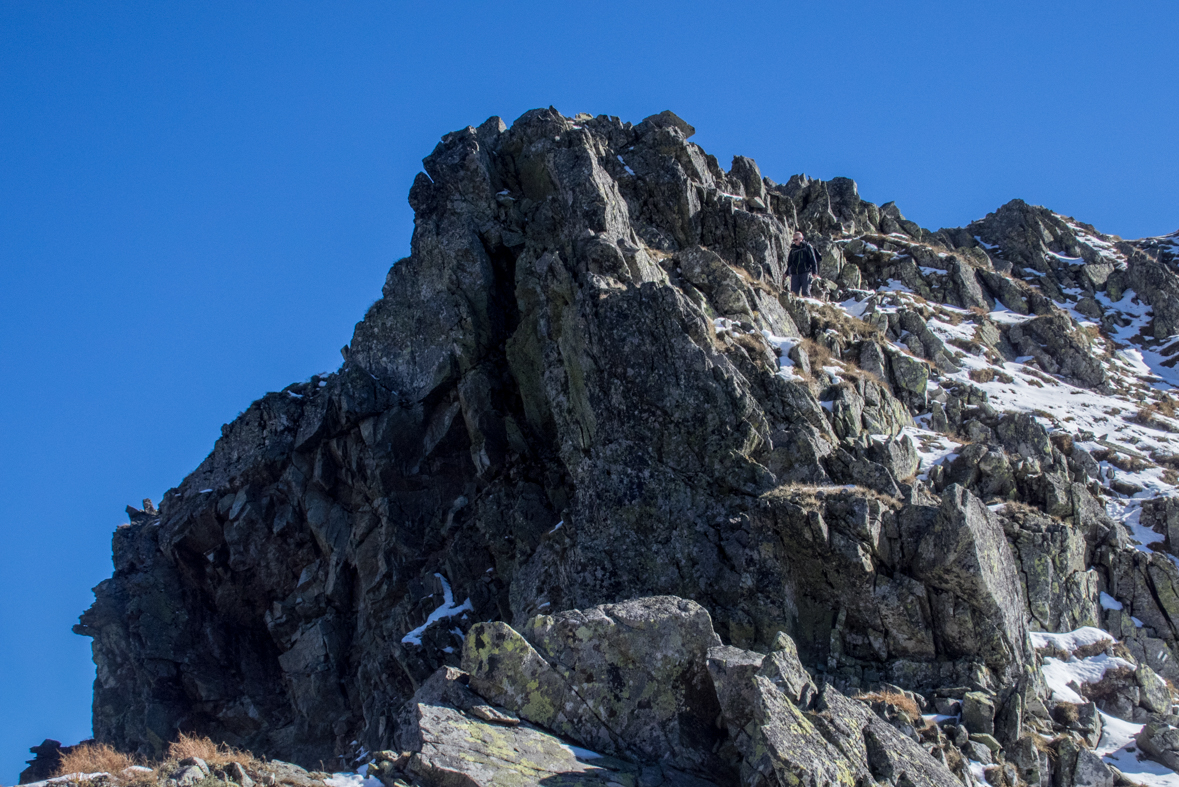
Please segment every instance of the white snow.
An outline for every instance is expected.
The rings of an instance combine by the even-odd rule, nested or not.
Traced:
[[[1114,521],[1119,522],[1128,530],[1138,550],[1149,554],[1154,552],[1149,545],[1163,541],[1165,536],[1139,523],[1142,511],[1141,500],[1133,499],[1120,499],[1114,498],[1106,502],[1106,512]],[[1131,474],[1119,473],[1119,475],[1126,476]]]
[[[852,299],[836,304],[842,309],[851,316],[858,318],[862,317],[867,308],[872,304],[872,298],[866,298],[862,300]]]
[[[1027,322],[1034,319],[1035,315],[1026,315],[1011,311],[1005,307],[992,310],[987,316],[994,322],[1008,324],[1019,324]]]
[[[1139,759],[1135,737],[1141,730],[1144,725],[1130,723],[1101,712],[1103,724],[1103,733],[1095,752],[1106,762],[1119,769],[1130,781],[1150,787],[1179,787],[1179,775],[1159,763],[1146,759]]]
[[[958,715],[934,714],[922,714],[922,719],[929,723],[940,724],[944,722],[958,719]]]
[[[1135,665],[1124,659],[1101,654],[1083,659],[1072,658],[1067,662],[1051,657],[1044,658],[1041,671],[1048,687],[1056,699],[1072,703],[1082,703],[1087,701],[1068,684],[1080,684],[1095,683],[1100,681],[1108,669],[1122,667],[1133,670]]]
[[[564,523],[562,519],[549,531],[547,531],[551,534],[556,532],[563,527]]]
[[[110,780],[111,775],[107,772],[84,773],[78,772],[55,777],[45,780],[28,783],[22,787],[45,787],[48,785],[53,785],[83,782],[98,779]],[[130,768],[124,770],[130,770]]]
[[[1058,651],[1072,653],[1080,648],[1105,641],[1115,641],[1114,637],[1107,632],[1097,628],[1086,626],[1071,632],[1061,633],[1039,632],[1029,632],[1034,648],[1041,649],[1051,646]]]
[[[986,786],[988,783],[985,776],[985,767],[982,763],[972,760],[967,760],[967,767],[971,776],[977,784]]]
[[[760,333],[770,345],[776,348],[778,358],[779,374],[787,379],[799,377],[795,371],[795,364],[788,356],[789,352],[802,340],[798,338],[780,337],[764,330]],[[728,321],[717,319],[717,330],[728,330],[727,326],[722,328],[720,323]]]
[[[1123,604],[1104,591],[1100,592],[1100,604],[1103,609],[1108,610],[1117,610],[1119,611],[1123,609]]]
[[[918,478],[926,481],[933,466],[952,461],[957,457],[957,452],[961,445],[942,434],[914,426],[902,429],[901,434],[909,436],[915,446],[919,460]]]
[[[364,775],[362,771],[358,771],[354,773],[341,772],[333,774],[324,780],[324,783],[330,787],[382,787],[382,783],[377,778]]]
[[[469,598],[460,605],[455,605],[450,584],[440,573],[434,575],[440,580],[443,590],[444,599],[442,604],[432,612],[425,623],[405,635],[400,641],[421,646],[421,636],[427,628],[440,620],[456,617],[467,611],[473,611],[473,607]]]
[[[601,759],[604,756],[590,750],[567,744],[560,744],[560,746],[578,759],[585,760]]]

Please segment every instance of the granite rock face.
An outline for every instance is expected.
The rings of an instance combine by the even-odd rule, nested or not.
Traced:
[[[964,229],[923,230],[890,204],[866,203],[850,179],[772,181],[743,156],[727,170],[689,139],[695,129],[669,111],[633,124],[542,109],[445,135],[408,194],[416,216],[411,255],[395,263],[334,373],[266,394],[224,429],[210,456],[155,508],[137,509],[113,537],[114,571],[75,630],[95,639],[95,738],[143,754],[159,753],[180,729],[306,765],[401,747],[397,778],[440,784],[595,781],[652,786],[668,781],[947,784],[972,756],[988,758],[994,779],[1062,778],[1028,736],[1061,734],[1087,752],[1086,728],[1045,683],[1029,633],[1102,625],[1122,642],[1131,676],[1103,702],[1166,739],[1170,679],[1179,679],[1179,571],[1170,559],[1179,510],[1146,473],[1149,462],[1179,464],[1136,432],[1133,445],[1054,410],[1047,397],[1012,406],[1004,385],[1124,403],[1138,429],[1175,412],[1123,354],[1127,346],[1170,359],[1178,280],[1168,238],[1129,243],[1018,200]],[[781,288],[791,235],[798,228],[816,245],[831,302],[793,298]],[[1097,784],[1105,772],[1072,749],[1050,758]],[[614,763],[598,774],[565,745],[588,748]],[[1127,521],[1155,532],[1158,552],[1134,543]]]
[[[817,690],[788,637],[779,636],[778,649],[766,654],[718,645],[707,612],[692,602],[669,597],[655,597],[532,619],[525,630],[538,648],[552,643],[554,630],[566,635],[549,668],[561,676],[555,680],[528,680],[536,671],[537,651],[520,646],[525,636],[501,624],[479,624],[467,634],[463,662],[473,673],[443,667],[420,688],[403,709],[398,766],[373,768],[387,784],[403,775],[429,787],[451,784],[660,784],[692,786],[747,784],[867,785],[904,783],[951,787],[961,783],[944,763],[872,710],[867,703],[845,697],[832,686]],[[590,714],[566,714],[556,735],[546,709],[568,708],[571,700],[609,683],[609,698],[592,704]],[[538,727],[490,722],[472,713],[484,699],[536,723]],[[598,662],[599,656],[630,647],[648,663],[610,671],[615,661]],[[657,638],[667,643],[654,654],[646,650]],[[600,628],[587,635],[587,622]],[[672,665],[676,674],[659,674]],[[561,662],[581,664],[572,670]]]

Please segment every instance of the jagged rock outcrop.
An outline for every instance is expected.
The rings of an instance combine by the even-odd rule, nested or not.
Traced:
[[[1096,704],[1083,717],[1045,681],[1028,633],[1102,625],[1117,637],[1130,676],[1101,701],[1166,740],[1167,698],[1155,678],[1179,678],[1179,570],[1165,554],[1145,548],[1143,527],[1167,548],[1179,518],[1164,500],[1141,507],[1146,487],[1165,492],[1161,441],[1138,431],[1132,448],[1104,423],[1133,407],[1133,429],[1168,423],[1174,409],[1135,363],[1166,376],[1178,282],[1163,242],[1130,244],[1018,200],[966,228],[926,231],[895,207],[864,202],[850,179],[772,181],[742,156],[727,171],[689,139],[693,127],[668,112],[634,125],[607,116],[565,118],[553,109],[528,112],[509,127],[498,118],[444,136],[409,191],[416,222],[410,256],[392,265],[381,296],[357,326],[339,371],[265,395],[224,429],[211,455],[153,510],[147,506],[114,534],[114,570],[76,630],[95,639],[95,737],[126,749],[157,753],[179,728],[306,764],[399,746],[417,758],[379,760],[422,783],[480,783],[502,768],[525,780],[776,782],[946,784],[969,757],[997,779],[1101,781],[1105,774],[1090,761]],[[793,229],[813,240],[836,303],[796,299],[780,289]],[[927,725],[888,702],[848,699],[866,690],[902,698],[955,722]],[[612,759],[595,770],[557,741],[563,736]],[[1078,420],[1043,391],[1104,411]],[[1040,733],[1063,735],[1050,760],[1027,742]],[[659,699],[623,711],[630,690]]]
[[[371,769],[390,785],[400,774],[429,787],[463,784],[620,783],[691,785],[765,784],[864,785],[879,783],[956,787],[960,782],[943,762],[863,702],[848,698],[830,685],[815,686],[789,638],[781,634],[768,655],[718,644],[706,611],[689,600],[657,597],[532,619],[522,634],[501,623],[476,625],[466,636],[462,671],[446,666],[424,683],[402,711],[400,753]],[[520,719],[531,721],[545,730],[522,725]]]

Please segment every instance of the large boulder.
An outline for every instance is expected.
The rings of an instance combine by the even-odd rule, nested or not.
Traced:
[[[373,771],[387,784],[406,783],[402,776],[426,787],[452,787],[458,783],[470,787],[505,787],[509,785],[575,785],[579,787],[604,787],[611,784],[665,784],[686,787],[707,787],[708,782],[676,772],[673,768],[649,767],[611,757],[572,744],[547,731],[522,725],[512,715],[491,707],[467,686],[467,674],[445,667],[424,683],[400,713],[398,742],[403,752],[390,761],[378,756]]]
[[[958,778],[917,743],[877,715],[864,703],[849,699],[829,685],[818,690],[798,660],[794,643],[782,636],[779,649],[765,655],[726,646],[709,650],[709,666],[721,705],[721,717],[741,758],[741,778],[743,785],[855,785],[872,782],[944,787],[958,787]]]
[[[725,770],[711,752],[721,741],[715,723],[719,708],[706,663],[708,649],[718,643],[708,613],[696,603],[674,597],[656,597],[532,618],[520,636],[502,624],[476,624],[467,635],[462,664],[471,675],[475,690],[535,723],[562,733],[604,752],[651,762],[665,760],[674,766],[706,773]]]
[[[981,654],[992,669],[1005,676],[1019,670],[1029,657],[1025,634],[1025,601],[1013,553],[997,517],[976,497],[961,486],[953,485],[944,490],[937,514],[925,529],[910,536],[911,569],[914,576],[932,589],[931,605],[935,611],[935,634],[951,652],[960,655]]]

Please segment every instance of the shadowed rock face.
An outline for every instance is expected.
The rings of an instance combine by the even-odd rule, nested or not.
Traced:
[[[618,603],[642,596],[675,596],[695,601],[725,645],[766,650],[783,632],[797,642],[801,661],[846,689],[887,681],[910,688],[964,687],[993,693],[1000,703],[1032,686],[1028,591],[1041,624],[1092,619],[1097,590],[1082,559],[1043,565],[1044,528],[991,513],[978,496],[1014,490],[1082,512],[1084,461],[1068,460],[1040,433],[1012,443],[1037,456],[1012,458],[998,440],[927,483],[916,480],[917,453],[902,431],[918,413],[943,418],[949,431],[992,430],[976,392],[933,400],[929,375],[956,369],[953,355],[914,310],[854,319],[839,309],[784,296],[780,287],[792,231],[807,229],[828,276],[849,286],[901,279],[933,301],[985,310],[1000,294],[1034,312],[1048,301],[997,271],[974,239],[982,230],[922,231],[895,208],[864,203],[849,180],[771,182],[743,157],[728,172],[685,136],[692,128],[668,112],[634,126],[609,117],[569,119],[551,109],[528,112],[509,128],[497,118],[443,137],[409,191],[416,218],[411,255],[392,266],[381,296],[358,325],[339,372],[263,396],[224,430],[211,455],[150,514],[138,514],[114,535],[114,576],[103,583],[76,630],[95,639],[95,737],[127,749],[158,752],[178,729],[197,731],[269,755],[306,763],[391,745],[401,705],[441,666],[455,667],[474,624],[521,628],[536,615],[616,603],[594,620],[558,616],[525,631],[541,662],[577,674],[601,670],[563,657],[563,640],[613,626],[639,626]],[[1086,359],[1083,342],[1042,317],[1024,330],[1036,347],[1065,348],[1064,372],[1095,389],[1107,381]],[[1083,552],[1111,532],[1098,512],[1082,531],[1060,524],[1051,537]],[[664,731],[700,744],[715,695]],[[904,238],[913,260],[882,257],[882,236]],[[996,330],[985,338],[1007,352],[1019,341]],[[827,356],[850,364],[840,377],[823,369]],[[703,650],[698,673],[668,679],[704,686]],[[632,653],[601,656],[602,664],[644,660]],[[639,757],[678,743],[651,739]],[[767,687],[758,708],[779,702]]]

